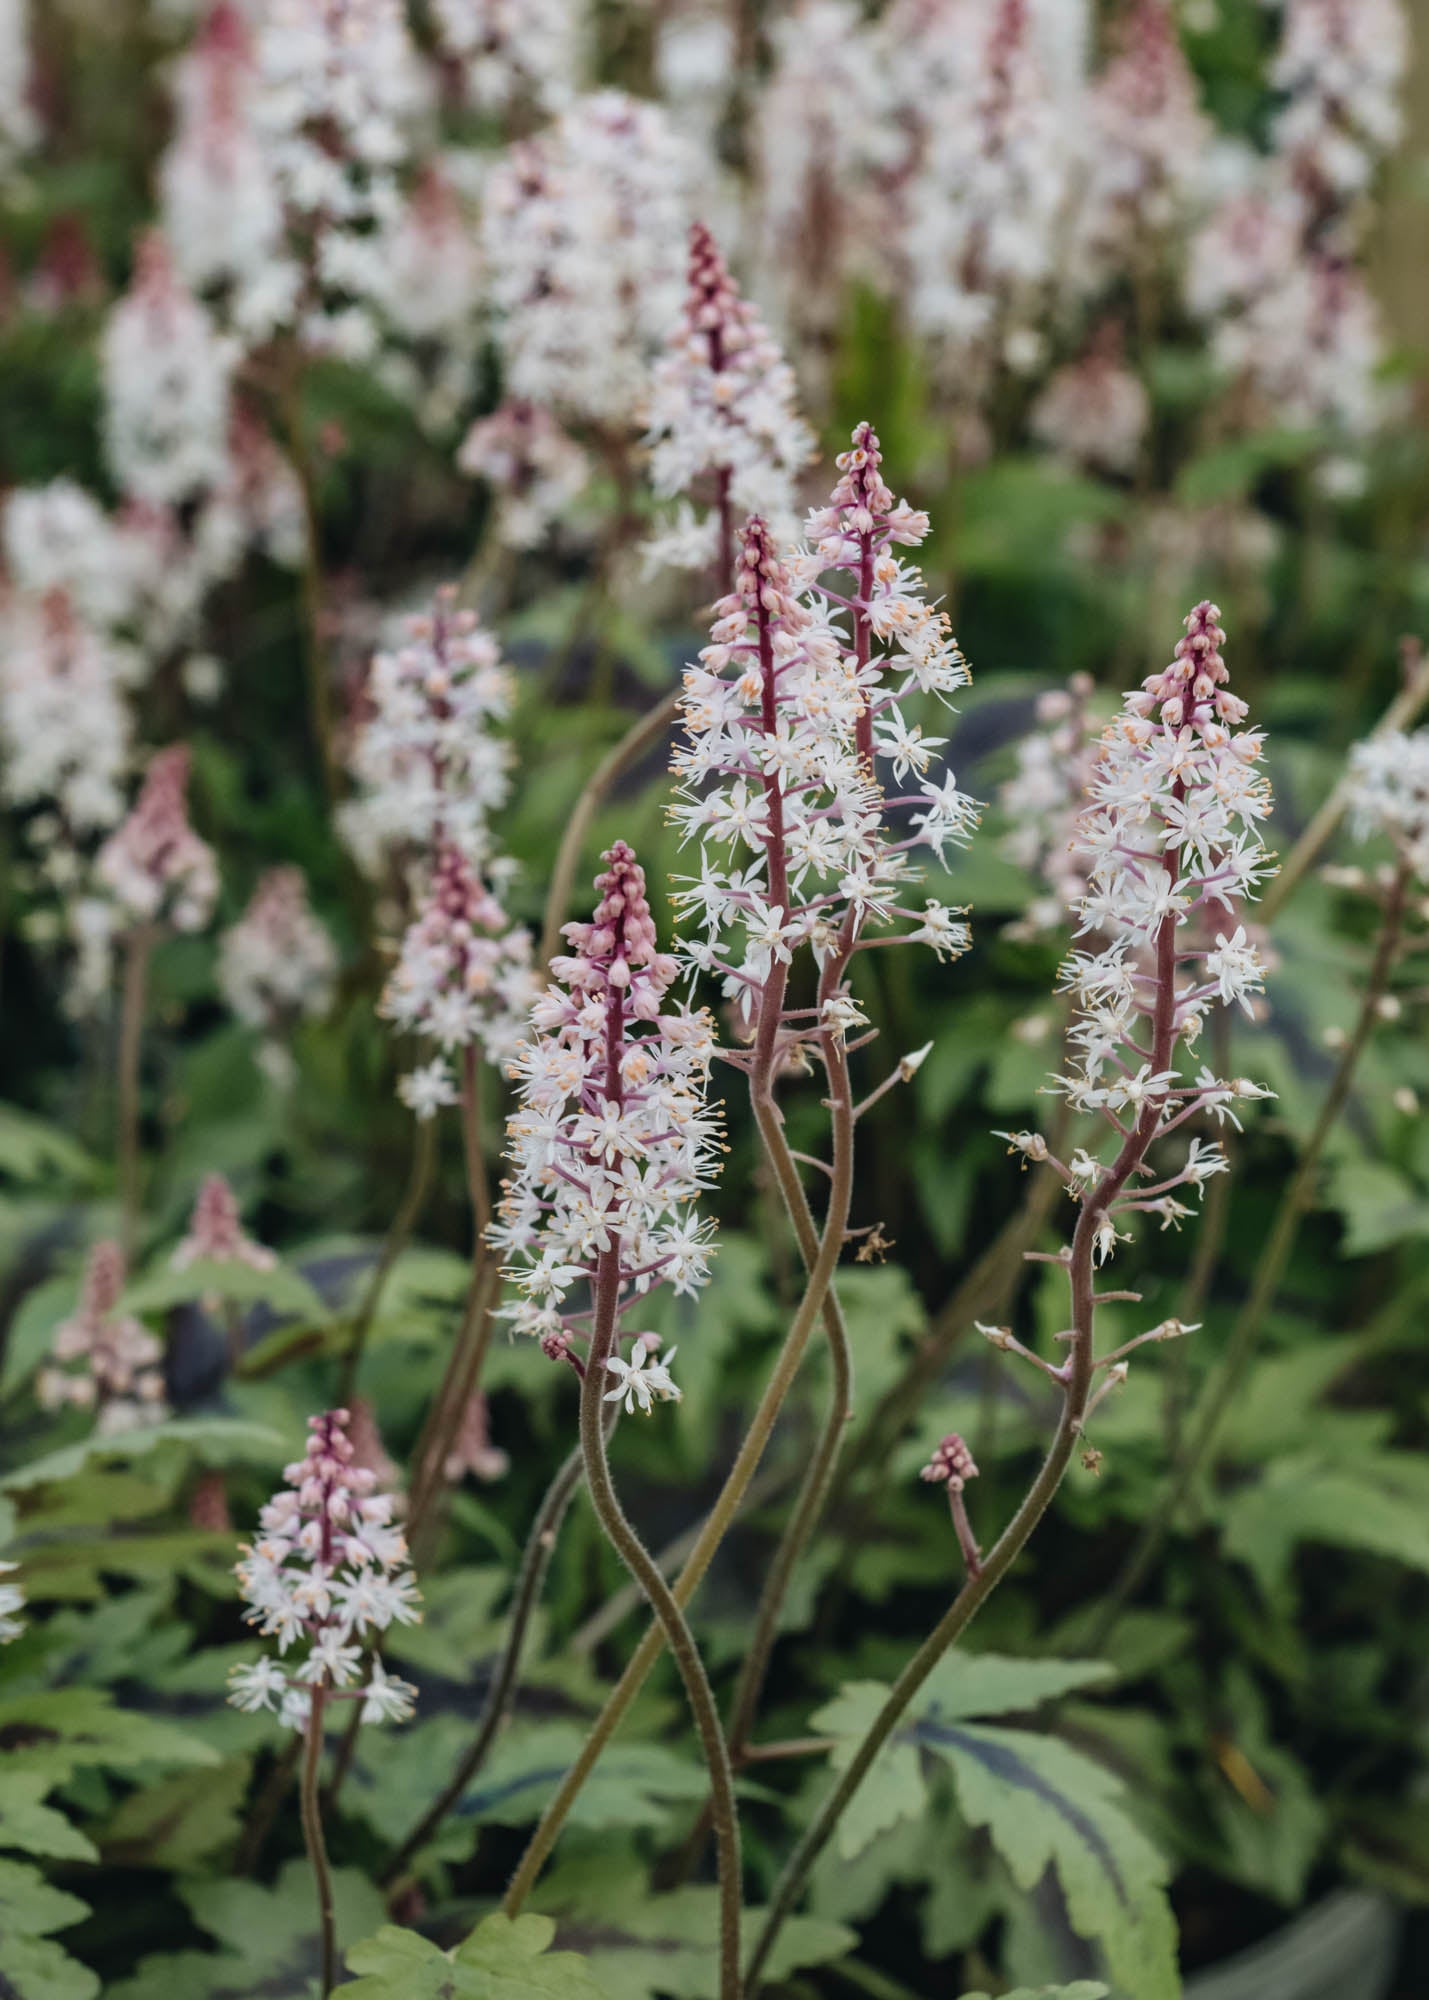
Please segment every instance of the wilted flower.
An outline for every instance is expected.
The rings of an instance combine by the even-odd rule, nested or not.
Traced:
[[[374,1473],[355,1464],[346,1409],[311,1418],[306,1457],[285,1468],[285,1484],[261,1510],[258,1536],[235,1568],[250,1623],[276,1641],[280,1656],[295,1647],[306,1649],[290,1668],[269,1656],[231,1671],[229,1701],[248,1711],[277,1708],[281,1722],[296,1729],[307,1725],[313,1690],[328,1698],[363,1700],[362,1720],[405,1720],[412,1712],[416,1690],[385,1673],[377,1656],[366,1652],[369,1639],[395,1623],[417,1623],[419,1601],[401,1530],[392,1524],[393,1497],[377,1492]]]

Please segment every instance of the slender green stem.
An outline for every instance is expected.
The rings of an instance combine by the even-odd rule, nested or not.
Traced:
[[[398,1878],[416,1853],[427,1843],[481,1769],[514,1698],[524,1644],[540,1598],[560,1527],[584,1473],[582,1450],[578,1445],[559,1468],[539,1507],[523,1555],[504,1646],[491,1683],[476,1736],[456,1766],[451,1779],[385,1865],[379,1879],[385,1886]]]
[[[1402,862],[1387,895],[1384,921],[1368,977],[1356,1026],[1343,1052],[1296,1170],[1282,1197],[1267,1239],[1259,1250],[1252,1287],[1235,1322],[1218,1373],[1205,1392],[1182,1449],[1171,1471],[1169,1487],[1161,1503],[1150,1512],[1121,1572],[1105,1598],[1088,1642],[1092,1652],[1103,1646],[1149,1572],[1214,1445],[1219,1428],[1238,1391],[1255,1352],[1264,1318],[1279,1288],[1303,1219],[1313,1200],[1321,1154],[1346,1101],[1401,946],[1404,909],[1411,873]]]
[[[833,1180],[816,1262],[759,1405],[731,1469],[697,1541],[671,1592],[682,1610],[697,1589],[744,1498],[796,1374],[828,1292],[843,1244],[851,1192],[850,1177],[844,1172]],[[577,1757],[533,1834],[504,1898],[503,1908],[510,1917],[520,1913],[588,1775],[638,1694],[665,1644],[660,1626],[652,1624],[605,1703]]]
[[[120,1239],[126,1258],[132,1256],[137,1238],[140,1209],[140,1103],[139,1076],[148,965],[155,934],[146,926],[131,932],[125,940],[118,1051],[118,1147],[121,1210]]]
[[[336,1980],[336,1928],[331,1878],[324,1837],[319,1792],[319,1773],[323,1743],[323,1714],[326,1698],[326,1687],[316,1684],[311,1690],[309,1716],[306,1727],[300,1797],[303,1834],[316,1883],[321,1944],[320,2000],[327,2000]]]
[[[354,1394],[366,1344],[391,1272],[410,1241],[427,1194],[435,1152],[436,1119],[417,1121],[408,1183],[353,1322],[340,1377],[337,1401],[341,1407],[349,1404]]]
[[[640,1585],[663,1632],[689,1700],[710,1777],[717,1847],[720,1912],[720,2000],[739,2000],[741,1878],[739,1826],[729,1754],[707,1673],[679,1603],[626,1515],[615,1489],[606,1452],[604,1402],[610,1377],[605,1365],[614,1348],[621,1275],[621,1250],[618,1236],[598,1260],[592,1334],[581,1387],[580,1434],[586,1482],[594,1508],[608,1539]]]
[[[746,1972],[748,2000],[756,2000],[769,1954],[846,1807],[928,1677],[1020,1555],[1057,1491],[1081,1434],[1095,1367],[1095,1314],[1094,1251],[1099,1226],[1142,1161],[1162,1119],[1161,1104],[1149,1102],[1079,1212],[1068,1263],[1072,1332],[1063,1381],[1063,1401],[1055,1435],[1042,1465],[1019,1508],[987,1557],[971,1568],[962,1589],[899,1676],[879,1712],[797,1846],[777,1884]],[[1156,935],[1156,995],[1152,1023],[1151,1061],[1156,1074],[1168,1068],[1175,1042],[1176,916],[1165,916]],[[1162,862],[1173,888],[1179,863],[1173,852]]]

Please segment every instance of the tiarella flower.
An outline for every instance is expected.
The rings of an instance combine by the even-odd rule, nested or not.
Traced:
[[[585,1304],[565,1310],[569,1295],[586,1293],[602,1270],[615,1289],[617,1338],[622,1317],[660,1282],[689,1294],[706,1282],[710,1232],[693,1215],[693,1202],[714,1177],[721,1138],[719,1118],[705,1103],[714,1032],[708,1014],[665,1008],[676,962],[658,951],[641,869],[629,847],[619,841],[607,852],[593,920],[565,926],[569,954],[552,960],[553,983],[534,1009],[532,1036],[509,1065],[521,1098],[508,1126],[508,1157],[513,1168],[490,1236],[523,1300],[507,1313],[517,1329],[553,1338],[549,1352],[565,1354],[590,1324]],[[633,1354],[630,1367],[643,1369],[650,1342]]]
[[[1106,322],[1081,359],[1055,372],[1033,406],[1029,423],[1033,434],[1059,457],[1075,465],[1115,475],[1127,475],[1134,472],[1150,416],[1150,401],[1143,383],[1124,363],[1121,329],[1115,322]]]
[[[845,960],[870,930],[911,924],[903,933],[956,953],[967,945],[960,913],[907,901],[918,878],[911,852],[925,844],[937,854],[969,837],[977,812],[948,772],[938,781],[926,773],[940,738],[922,738],[903,715],[901,703],[917,691],[946,695],[969,678],[944,616],[925,603],[921,575],[893,552],[924,539],[927,518],[895,500],[881,478],[878,438],[863,424],[839,462],[841,476],[828,505],[808,517],[809,546],[782,561],[762,520],[752,520],[743,532],[734,592],[722,602],[699,668],[686,671],[683,712],[688,741],[674,755],[683,797],[671,816],[702,848],[701,872],[676,897],[703,924],[705,943],[685,946],[692,967],[722,972],[747,1019],[770,970],[805,942]],[[907,775],[908,792],[886,798],[876,772],[880,761]],[[848,588],[837,591],[827,579],[840,572]],[[908,831],[892,817],[906,812]]]
[[[534,548],[588,482],[590,469],[585,453],[545,409],[528,401],[511,400],[472,425],[457,456],[459,470],[488,482],[495,494],[498,538],[508,547],[519,550]]]
[[[765,237],[763,261],[778,286],[785,317],[811,345],[834,329],[846,280],[854,269],[879,262],[878,222],[882,179],[896,164],[901,146],[896,124],[890,119],[886,76],[861,10],[849,0],[805,0],[771,31],[775,65],[752,122],[759,149]]]
[[[248,1622],[276,1641],[282,1663],[267,1656],[230,1673],[230,1701],[247,1710],[276,1709],[286,1727],[305,1727],[315,1690],[325,1698],[362,1700],[362,1720],[403,1720],[411,1713],[416,1690],[386,1674],[370,1645],[371,1639],[394,1623],[417,1623],[419,1601],[401,1530],[393,1525],[393,1497],[377,1492],[374,1472],[355,1464],[346,1409],[311,1418],[306,1456],[285,1469],[285,1485],[261,1510],[258,1535],[236,1568]]]
[[[1083,141],[1085,164],[1071,262],[1075,283],[1088,290],[1129,266],[1144,265],[1159,243],[1184,217],[1189,199],[1202,173],[1211,130],[1200,108],[1197,84],[1182,49],[1169,0],[1136,0],[1122,22],[1119,49],[1089,89]]]
[[[185,745],[173,745],[153,756],[136,804],[126,819],[100,850],[95,875],[111,898],[120,927],[144,927],[162,923],[180,931],[200,931],[209,921],[218,892],[217,870],[211,848],[199,838],[189,823],[186,797],[191,755]]]
[[[1073,1065],[1055,1084],[1078,1109],[1102,1112],[1113,1124],[1125,1172],[1101,1206],[1095,1256],[1103,1262],[1120,1238],[1116,1218],[1138,1208],[1175,1220],[1168,1198],[1184,1185],[1199,1189],[1220,1164],[1218,1153],[1197,1140],[1183,1166],[1148,1187],[1143,1159],[1149,1145],[1199,1113],[1220,1117],[1236,1099],[1268,1094],[1241,1080],[1224,1084],[1204,1068],[1189,1080],[1177,1062],[1178,1043],[1192,1043],[1211,1004],[1248,1003],[1263,984],[1262,960],[1233,914],[1271,867],[1258,830],[1271,805],[1268,783],[1258,770],[1261,734],[1242,728],[1246,704],[1228,690],[1217,608],[1204,602],[1190,615],[1173,664],[1126,697],[1122,714],[1105,734],[1076,841],[1090,869],[1081,907],[1081,931],[1098,931],[1107,940],[1097,952],[1073,952],[1062,975],[1079,1008],[1072,1029]],[[1082,1197],[1101,1199],[1101,1183]]]
[[[66,592],[51,588],[42,599],[15,599],[4,607],[3,645],[0,649],[0,732],[5,754],[0,766],[0,791],[14,807],[51,807],[50,817],[29,823],[30,838],[42,848],[56,846],[69,853],[73,841],[111,828],[123,814],[122,784],[131,751],[131,719],[125,692],[135,673],[132,655],[102,637],[78,616]]]
[[[174,85],[176,115],[174,135],[160,165],[159,184],[164,233],[183,279],[198,292],[222,289],[242,302],[271,282],[268,274],[283,258],[283,212],[269,159],[255,122],[257,72],[247,9],[234,0],[217,0],[203,21],[190,53],[176,67]]]
[[[303,872],[294,866],[270,868],[260,880],[241,919],[223,934],[219,955],[219,983],[227,1004],[239,1020],[269,1036],[284,1036],[303,1018],[322,1016],[332,1000],[338,959],[330,934],[312,913]]]
[[[170,1267],[181,1272],[196,1263],[238,1263],[261,1273],[273,1270],[278,1262],[274,1252],[248,1237],[242,1228],[239,1208],[231,1187],[223,1175],[214,1173],[205,1176],[190,1217],[188,1231],[171,1254]]]
[[[28,596],[43,597],[53,591],[62,593],[77,615],[101,632],[132,624],[142,603],[158,586],[155,536],[143,532],[137,517],[109,517],[92,495],[70,478],[57,478],[42,486],[16,488],[3,502],[3,542],[5,562],[11,581]],[[133,660],[136,678],[141,662]]]
[[[1353,827],[1359,839],[1386,835],[1401,853],[1420,882],[1429,886],[1429,728],[1410,733],[1386,732],[1355,746],[1350,758],[1348,800]]]
[[[30,22],[28,0],[0,0],[0,170],[10,171],[19,157],[29,150],[39,136],[39,124],[31,100],[32,72],[29,45]]]
[[[43,1408],[56,1409],[71,1405],[96,1411],[96,1429],[102,1434],[114,1434],[159,1421],[166,1413],[161,1343],[135,1318],[116,1311],[125,1281],[125,1259],[117,1242],[99,1242],[90,1253],[77,1312],[55,1328],[51,1338],[50,1361],[37,1376],[36,1393]]]
[[[1019,355],[1015,337],[1034,327],[1057,260],[1068,173],[1069,134],[1039,52],[1029,0],[998,0],[978,16],[977,61],[959,98],[945,107],[911,195],[906,253],[910,276],[909,304],[915,322],[932,340],[945,366],[961,386],[970,356],[988,366]]]
[[[1379,162],[1395,150],[1403,128],[1399,98],[1409,62],[1409,27],[1400,0],[1285,0],[1282,39],[1271,70],[1271,84],[1287,96],[1273,133],[1277,149],[1294,163],[1296,174],[1315,200],[1335,205],[1367,188]]]
[[[513,147],[488,176],[483,202],[483,251],[509,395],[553,408],[565,418],[623,429],[633,421],[647,382],[648,367],[678,313],[681,253],[691,162],[661,109],[609,89],[574,101],[544,132]]]
[[[440,1110],[460,1102],[460,1093],[449,1064],[443,1058],[437,1058],[424,1065],[420,1065],[402,1077],[398,1085],[399,1098],[420,1122],[427,1122]]]
[[[735,517],[756,512],[768,521],[777,539],[788,540],[795,530],[794,478],[813,452],[812,435],[796,414],[794,377],[756,312],[741,296],[709,231],[699,222],[691,230],[687,296],[683,316],[667,352],[654,371],[647,414],[652,483],[658,496],[698,495],[715,509],[706,519],[706,563],[714,558],[718,531],[729,546]]]
[[[25,1620],[19,1615],[24,1609],[26,1600],[23,1588],[17,1584],[0,1581],[0,1644],[8,1644],[20,1636],[25,1629]],[[19,1566],[13,1563],[0,1561],[0,1577],[14,1573]]]
[[[537,986],[532,966],[532,939],[526,927],[513,925],[498,900],[456,847],[445,844],[439,851],[432,880],[416,918],[403,937],[398,962],[385,988],[378,1010],[400,1029],[436,1043],[445,1056],[457,1049],[477,1048],[488,1061],[499,1062],[510,1056],[523,1037]]]
[[[1064,929],[1080,906],[1086,888],[1088,860],[1075,843],[1076,826],[1094,775],[1099,746],[1087,712],[1095,686],[1087,674],[1074,675],[1064,690],[1052,690],[1039,698],[1036,708],[1037,727],[1018,741],[1016,774],[1000,788],[999,805],[1010,827],[1001,845],[1014,864],[1041,877],[1047,891],[1030,902],[1020,918],[1005,927],[1005,935],[1025,941]]]
[[[230,381],[234,355],[176,271],[167,244],[153,232],[140,241],[131,288],[111,313],[103,339],[106,457],[117,484],[128,494],[153,505],[168,506],[191,500],[223,482],[226,474]]]
[[[505,112],[524,105],[554,111],[570,96],[580,33],[574,0],[434,0],[433,15],[441,49],[459,67],[469,101],[484,112]]]
[[[376,369],[386,386],[414,406],[423,422],[434,430],[447,430],[470,397],[480,341],[477,311],[481,294],[481,272],[473,222],[455,184],[435,162],[424,170],[409,198],[379,232],[374,249],[380,261],[379,288],[374,294],[390,338]]]
[[[603,1401],[622,1402],[628,1415],[638,1406],[643,1414],[651,1414],[654,1401],[681,1400],[681,1393],[668,1369],[678,1350],[671,1348],[663,1361],[653,1357],[660,1343],[654,1335],[642,1335],[634,1342],[629,1363],[616,1354],[608,1357],[604,1366],[616,1379],[614,1387],[605,1392]]]
[[[429,104],[429,82],[409,35],[402,0],[256,0],[254,121],[279,195],[295,252],[288,260],[275,258],[237,307],[239,320],[255,337],[296,314],[305,345],[355,360],[370,359],[378,338],[369,303],[381,295],[386,271],[376,231],[398,213],[397,170],[410,152],[412,126]]]
[[[510,1467],[509,1455],[491,1444],[487,1401],[483,1392],[475,1391],[467,1400],[452,1448],[444,1464],[443,1476],[448,1484],[457,1484],[468,1474],[485,1484],[504,1478]]]

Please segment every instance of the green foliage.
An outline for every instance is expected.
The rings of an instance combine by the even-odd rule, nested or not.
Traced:
[[[414,1933],[387,1926],[348,1954],[349,1968],[360,1976],[345,1987],[354,2000],[605,2000],[605,1990],[595,1980],[586,1962],[572,1953],[548,1951],[556,1928],[549,1919],[527,1914],[512,1921],[499,1914],[485,1919],[465,1942],[448,1955]]]
[[[51,1887],[38,1870],[0,1857],[0,1977],[17,2000],[96,2000],[100,1990],[98,1978],[55,1943],[50,1933],[69,1928],[88,1914],[87,1906],[77,1898]]]

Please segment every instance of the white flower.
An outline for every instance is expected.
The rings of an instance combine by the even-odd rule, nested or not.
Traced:
[[[643,1413],[651,1414],[652,1398],[680,1401],[681,1393],[671,1376],[668,1365],[678,1350],[671,1348],[664,1362],[653,1358],[655,1343],[642,1335],[634,1344],[630,1363],[617,1355],[607,1356],[605,1368],[618,1378],[616,1386],[605,1393],[603,1401],[623,1401],[628,1414],[638,1404]]]
[[[246,1712],[277,1708],[289,1686],[289,1677],[279,1663],[267,1655],[251,1663],[234,1665],[229,1672],[229,1702]]]
[[[398,1094],[402,1102],[422,1122],[428,1122],[440,1109],[458,1103],[460,1095],[448,1062],[440,1056],[401,1077],[398,1086]]]
[[[363,1692],[361,1720],[365,1722],[407,1721],[414,1712],[417,1690],[410,1682],[387,1674],[379,1659],[374,1659],[369,1670],[370,1678]]]

